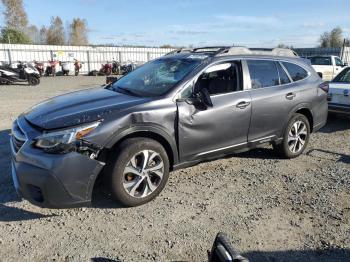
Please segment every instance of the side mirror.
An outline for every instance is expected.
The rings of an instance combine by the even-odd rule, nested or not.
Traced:
[[[343,64],[343,67],[347,67],[348,65],[347,61],[346,63],[345,61]]]
[[[236,262],[249,262],[249,260],[243,257],[235,250],[234,250],[227,237],[226,234],[219,232],[217,235],[213,245],[211,251],[208,251],[208,261],[211,262],[225,262],[229,261]]]
[[[202,88],[199,93],[200,96],[202,101],[205,105],[209,107],[213,107],[212,101],[210,97],[209,91],[205,88]]]
[[[193,93],[193,95],[185,100],[186,102],[187,103],[194,106],[199,109],[204,110],[205,110],[209,107],[213,107],[212,101],[211,100],[210,95],[207,89],[205,88],[202,89]]]

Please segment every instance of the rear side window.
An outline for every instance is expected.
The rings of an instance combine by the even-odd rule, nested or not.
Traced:
[[[254,89],[262,88],[267,87],[279,85],[279,78],[277,69],[276,64],[274,61],[261,60],[247,60],[247,64],[248,66],[251,79],[252,87]]]
[[[308,59],[310,60],[312,65],[332,65],[331,57],[312,57]]]
[[[279,75],[280,81],[280,83],[281,85],[290,83],[291,82],[287,74],[280,64],[281,63],[276,62]]]
[[[293,81],[296,81],[304,79],[308,76],[308,72],[306,70],[299,66],[295,64],[286,62],[283,62],[283,65],[287,70]]]

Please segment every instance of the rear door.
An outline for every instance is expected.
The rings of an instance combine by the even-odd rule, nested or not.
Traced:
[[[253,142],[269,140],[273,139],[280,135],[283,126],[290,111],[295,105],[295,94],[293,85],[291,84],[291,80],[282,67],[278,62],[271,60],[247,60],[247,65],[251,81],[251,90],[250,92],[252,100],[252,112],[251,123],[248,136],[248,141]]]

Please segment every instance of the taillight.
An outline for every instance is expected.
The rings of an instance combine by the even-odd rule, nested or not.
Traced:
[[[319,87],[321,89],[325,92],[328,93],[329,91],[329,84],[324,82],[325,83],[320,84]]]

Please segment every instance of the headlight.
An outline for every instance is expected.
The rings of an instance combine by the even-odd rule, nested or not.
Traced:
[[[71,145],[78,140],[82,139],[84,137],[90,133],[98,126],[99,126],[100,122],[94,122],[96,123],[81,126],[64,130],[53,132],[47,132],[45,133],[41,136],[36,139],[36,141],[35,145],[40,148],[47,149],[52,149],[58,147],[60,147],[66,145]]]

